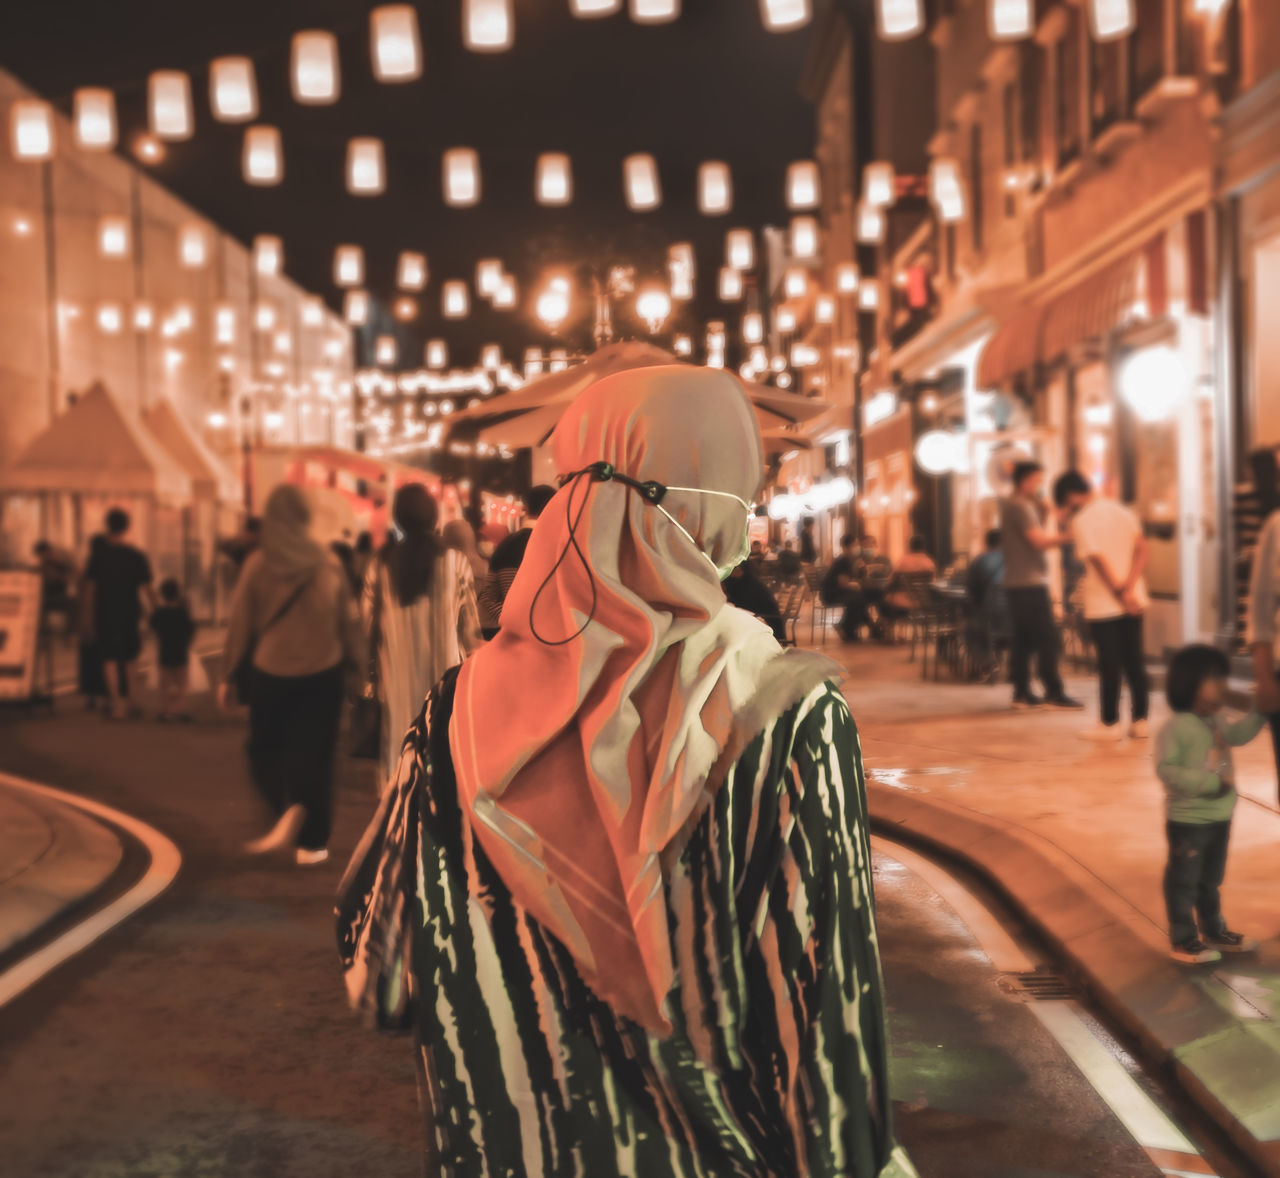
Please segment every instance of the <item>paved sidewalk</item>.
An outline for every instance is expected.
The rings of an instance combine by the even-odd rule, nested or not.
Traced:
[[[1155,1058],[1170,1065],[1187,1090],[1269,1174],[1280,1174],[1280,908],[1277,903],[1280,814],[1270,742],[1266,734],[1236,753],[1240,796],[1223,903],[1232,926],[1264,940],[1259,954],[1225,959],[1217,967],[1185,967],[1169,961],[1161,887],[1165,852],[1161,785],[1154,774],[1150,741],[1100,748],[1079,740],[1077,732],[1096,720],[1096,691],[1090,679],[1073,679],[1068,690],[1091,705],[1084,714],[1052,711],[1013,713],[1009,687],[924,682],[903,647],[844,646],[833,640],[824,649],[849,670],[845,686],[862,737],[873,825],[894,837],[919,840],[968,863],[993,882],[1068,959],[1094,994]],[[1152,718],[1153,732],[1169,713],[1159,697]]]

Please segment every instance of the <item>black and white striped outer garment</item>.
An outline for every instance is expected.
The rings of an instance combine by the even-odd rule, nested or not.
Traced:
[[[828,682],[778,719],[747,746],[667,876],[666,899],[677,980],[666,1006],[675,1030],[664,1040],[613,1014],[583,983],[568,951],[513,902],[460,813],[447,736],[456,671],[435,689],[405,740],[399,771],[344,878],[337,911],[339,944],[352,1001],[376,1026],[413,1026],[427,1127],[427,1173],[445,1178],[873,1178],[914,1178],[915,1171],[891,1134],[882,982],[876,936],[865,792],[857,732],[843,695]]]

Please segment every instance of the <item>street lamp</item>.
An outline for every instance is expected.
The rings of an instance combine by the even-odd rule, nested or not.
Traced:
[[[641,292],[637,299],[636,306],[637,313],[646,323],[650,332],[656,334],[669,316],[671,311],[671,298],[667,292],[658,288],[651,288]]]
[[[557,331],[569,315],[571,304],[569,285],[566,279],[552,279],[550,286],[539,295],[535,308],[538,319],[553,333]]]

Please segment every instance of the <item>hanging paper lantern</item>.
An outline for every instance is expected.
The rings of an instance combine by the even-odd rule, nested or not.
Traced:
[[[786,270],[784,277],[784,292],[786,297],[790,299],[797,299],[802,298],[806,295],[808,288],[808,276],[804,269],[796,267],[791,267]]]
[[[622,6],[622,0],[570,0],[570,7],[573,15],[580,18],[593,18],[613,15],[620,11]]]
[[[741,298],[743,294],[743,280],[741,272],[730,267],[722,267],[719,273],[719,296],[722,301],[735,301]]]
[[[764,346],[758,344],[750,349],[748,357],[749,362],[755,371],[762,374],[769,370],[769,358],[767,350]]]
[[[403,296],[396,300],[393,309],[394,317],[403,322],[409,322],[415,319],[418,313],[418,303],[413,297]]]
[[[641,24],[653,24],[670,22],[678,18],[681,11],[681,0],[631,0],[630,13],[632,20]]]
[[[887,207],[892,205],[896,198],[896,178],[893,164],[885,161],[876,161],[866,165],[863,174],[863,201],[877,207]]]
[[[857,266],[852,263],[842,263],[836,269],[836,290],[842,294],[851,294],[857,292],[860,282],[860,274]]]
[[[444,283],[442,294],[442,309],[444,317],[456,319],[464,318],[469,314],[470,306],[470,298],[467,286],[464,282],[455,280]]]
[[[1134,0],[1089,0],[1089,16],[1091,32],[1095,40],[1106,41],[1120,38],[1128,35],[1134,30],[1136,19]]]
[[[392,366],[396,363],[397,355],[397,345],[394,336],[382,335],[377,338],[375,345],[375,362],[380,366]]]
[[[444,198],[446,203],[454,207],[471,207],[478,203],[481,193],[481,185],[478,155],[472,148],[455,148],[445,152],[443,159]]]
[[[706,215],[718,215],[728,213],[732,207],[732,182],[730,169],[727,163],[715,161],[703,163],[700,167],[698,177],[699,207],[701,212]]]
[[[880,301],[879,282],[875,279],[867,279],[861,282],[859,289],[859,307],[865,311],[874,311],[879,307]]]
[[[243,173],[247,183],[258,186],[269,186],[281,183],[284,170],[280,129],[267,125],[257,125],[246,128],[243,150]]]
[[[338,98],[340,81],[337,39],[331,32],[320,30],[306,30],[293,36],[291,70],[293,94],[296,101],[302,104],[317,105],[334,103]]]
[[[656,160],[649,154],[635,154],[626,158],[623,165],[624,181],[628,206],[634,211],[647,211],[658,208],[661,203],[661,190]]]
[[[762,17],[766,28],[776,33],[796,29],[808,23],[811,18],[810,0],[761,0]]]
[[[135,137],[132,150],[138,159],[146,163],[158,163],[165,157],[166,150],[162,142],[155,136],[149,133],[142,133]]]
[[[215,312],[215,339],[217,344],[226,346],[235,343],[236,327],[236,313],[233,307],[226,305],[220,305]]]
[[[885,215],[881,208],[864,201],[858,205],[857,216],[857,234],[859,242],[868,243],[878,243],[884,240],[887,228]]]
[[[369,298],[367,292],[360,290],[349,290],[346,294],[344,300],[344,318],[349,326],[363,326],[368,323],[369,311]]]
[[[755,249],[753,233],[748,229],[736,229],[728,232],[726,236],[726,265],[740,271],[747,271],[753,269],[755,264]]]
[[[442,369],[448,364],[448,349],[445,340],[434,339],[427,342],[424,353],[426,366],[430,369],[437,370]]]
[[[321,297],[312,295],[304,298],[302,306],[302,321],[304,326],[315,328],[323,326],[325,321],[324,305]]]
[[[334,283],[340,287],[359,287],[364,281],[364,251],[359,245],[340,245],[335,249],[334,262]]]
[[[370,14],[371,35],[374,73],[377,80],[385,83],[411,81],[421,74],[421,49],[416,11],[411,4],[392,4],[373,9]]]
[[[742,336],[745,343],[753,345],[761,343],[763,339],[763,316],[758,312],[751,312],[743,316],[742,323]]]
[[[535,187],[535,193],[538,203],[549,206],[560,206],[569,204],[572,199],[572,177],[571,162],[568,155],[561,153],[544,153],[538,158]]]
[[[73,112],[76,144],[81,150],[109,150],[117,144],[117,121],[115,100],[111,90],[96,88],[82,88],[75,91]]]
[[[258,275],[268,277],[280,275],[283,267],[283,242],[278,236],[268,235],[257,235],[253,242],[253,250],[255,270]]]
[[[996,40],[1011,40],[1029,37],[1034,30],[1034,0],[989,0],[988,15],[988,25],[990,36]]]
[[[816,322],[822,324],[830,324],[834,322],[836,310],[835,301],[830,295],[821,295],[815,300],[814,309],[814,317]]]
[[[154,311],[152,305],[145,300],[136,302],[133,309],[133,326],[135,330],[142,331],[150,330],[154,324]]]
[[[668,251],[668,270],[671,298],[686,301],[693,298],[696,263],[693,248],[689,242],[672,244]]]
[[[210,84],[210,98],[213,115],[220,121],[231,123],[250,121],[258,115],[258,99],[255,73],[252,61],[246,57],[224,57],[216,59],[211,63]]]
[[[965,212],[965,196],[958,163],[953,158],[941,157],[931,161],[929,176],[930,197],[936,208],[940,220],[947,223],[953,223],[963,219]]]
[[[356,137],[349,141],[347,159],[347,188],[352,194],[363,195],[381,194],[385,189],[384,147],[380,139],[369,137]]]
[[[789,307],[779,307],[775,313],[775,325],[777,330],[784,335],[795,331],[797,327],[797,318],[795,312]]]
[[[208,239],[203,227],[195,223],[190,223],[181,227],[179,233],[179,257],[181,265],[188,269],[202,268],[207,264],[209,250]]]
[[[877,28],[880,36],[886,40],[897,40],[909,38],[921,32],[924,26],[923,0],[876,0],[877,20]]]
[[[20,99],[13,102],[10,116],[11,146],[14,157],[19,160],[47,160],[53,157],[55,138],[53,112],[49,104],[39,99]]]
[[[292,338],[290,332],[286,330],[281,330],[275,334],[273,341],[273,348],[276,353],[282,355],[286,355],[290,353],[292,349]]]
[[[190,81],[185,72],[162,70],[152,73],[149,82],[149,115],[151,131],[159,138],[165,140],[184,140],[192,136],[194,129]]]
[[[274,329],[277,321],[277,314],[274,305],[265,301],[260,301],[255,310],[255,325],[259,331],[265,332]]]
[[[100,330],[105,334],[113,335],[119,334],[123,327],[123,312],[119,304],[112,302],[107,302],[99,305],[97,309],[97,323]]]
[[[511,48],[514,38],[514,22],[510,0],[464,0],[463,26],[465,45],[474,52],[498,52]]]
[[[99,251],[102,257],[123,258],[128,254],[130,236],[128,219],[121,215],[106,215],[99,220]]]
[[[490,372],[494,372],[501,368],[503,362],[502,357],[501,346],[494,344],[488,344],[483,347],[481,353],[481,366]]]
[[[790,252],[796,259],[814,259],[818,253],[818,223],[812,216],[797,216],[792,218],[790,229]]]
[[[477,263],[476,276],[476,290],[481,297],[491,298],[500,284],[503,276],[503,270],[501,261],[497,259],[484,259]]]
[[[641,291],[636,302],[636,311],[638,316],[645,321],[651,333],[657,332],[671,313],[672,301],[667,291],[655,287]]]
[[[518,289],[514,276],[507,274],[503,274],[501,280],[492,297],[492,305],[497,309],[507,310],[512,309],[517,305],[518,297]]]
[[[425,288],[427,277],[427,261],[425,256],[420,253],[405,251],[400,254],[398,264],[397,279],[398,285],[401,289],[411,291],[420,291]]]
[[[787,204],[790,209],[801,210],[816,208],[820,202],[820,175],[817,163],[812,161],[797,161],[789,166],[787,173]]]

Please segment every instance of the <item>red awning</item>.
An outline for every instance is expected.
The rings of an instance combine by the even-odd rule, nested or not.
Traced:
[[[1015,314],[997,329],[985,346],[979,359],[977,373],[977,386],[982,389],[997,388],[1021,372],[1031,368],[1040,358],[1039,344],[1044,307],[1031,307]]]

